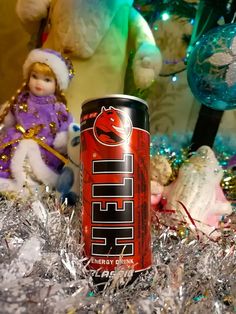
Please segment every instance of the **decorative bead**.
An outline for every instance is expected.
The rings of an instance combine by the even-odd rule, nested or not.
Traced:
[[[3,154],[4,155],[1,155],[0,159],[5,162],[9,160],[9,157],[7,155]]]
[[[231,305],[233,302],[233,297],[230,295],[226,295],[223,300],[224,304],[229,305]]]
[[[50,126],[51,133],[54,135],[57,133],[56,124],[55,122],[50,122],[49,126]]]
[[[180,226],[177,231],[177,232],[180,237],[180,238],[184,239],[185,238],[189,235],[189,229],[184,226]]]
[[[19,106],[19,108],[21,111],[28,112],[28,104],[26,103],[21,103]]]
[[[166,157],[159,155],[157,155],[151,158],[151,179],[163,185],[165,185],[169,180],[172,173],[172,169]]]

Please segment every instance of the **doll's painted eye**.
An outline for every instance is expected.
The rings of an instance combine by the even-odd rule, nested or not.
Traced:
[[[47,76],[44,80],[47,82],[52,82],[52,79],[48,77]]]
[[[32,73],[31,76],[32,78],[37,79],[37,75],[34,73]]]

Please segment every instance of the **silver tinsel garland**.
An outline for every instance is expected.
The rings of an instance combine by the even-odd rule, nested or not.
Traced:
[[[178,313],[236,313],[236,258],[235,247],[236,237],[233,228],[229,228],[223,231],[220,239],[216,242],[204,238],[197,240],[191,233],[174,231],[167,227],[153,223],[152,237],[153,265],[149,271],[141,275],[131,284],[118,285],[117,276],[109,283],[103,291],[99,291],[93,281],[87,269],[88,260],[83,256],[83,246],[81,242],[80,227],[81,223],[79,210],[75,208],[70,208],[58,203],[54,194],[46,191],[26,198],[13,196],[3,197],[0,202],[0,233],[1,237],[0,252],[0,313],[8,314],[39,313],[65,313],[69,314],[80,313]]]

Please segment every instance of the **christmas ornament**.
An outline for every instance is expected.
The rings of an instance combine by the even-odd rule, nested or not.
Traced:
[[[216,110],[228,110],[236,108],[236,46],[236,24],[227,24],[213,29],[201,37],[199,41],[197,42],[190,55],[187,66],[187,73],[189,85],[192,92],[199,102],[203,103],[205,105]]]
[[[181,214],[183,219],[189,223],[193,229],[197,229],[213,239],[219,236],[219,234],[216,230],[218,226],[221,216],[232,214],[232,208],[230,203],[225,197],[220,186],[220,183],[223,176],[223,170],[220,166],[213,151],[207,146],[203,146],[198,149],[196,153],[191,156],[188,161],[181,165],[177,179],[173,182],[165,189],[164,194],[167,199],[167,209],[171,209]]]

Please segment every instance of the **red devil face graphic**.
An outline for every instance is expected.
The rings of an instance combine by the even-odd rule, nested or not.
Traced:
[[[127,113],[111,106],[107,109],[103,106],[100,113],[97,117],[94,124],[94,134],[97,140],[101,143],[105,145],[111,146],[115,146],[119,145],[127,140],[130,136],[132,129],[132,124],[130,119]]]

